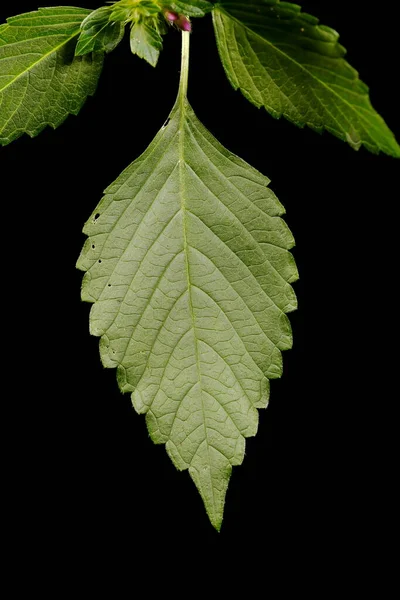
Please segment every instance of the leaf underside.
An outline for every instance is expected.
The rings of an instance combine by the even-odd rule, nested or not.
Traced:
[[[82,299],[93,303],[90,316],[90,332],[99,337],[102,362],[107,367],[117,367],[120,390],[131,393],[136,412],[145,414],[150,435],[155,443],[165,443],[168,453],[178,470],[187,469],[199,490],[212,523],[218,530],[221,525],[225,495],[232,468],[242,462],[245,449],[245,438],[257,434],[258,408],[266,408],[269,396],[269,379],[281,376],[281,351],[292,347],[291,327],[285,313],[296,309],[296,299],[290,283],[297,279],[297,269],[289,249],[294,245],[293,236],[280,216],[285,211],[268,186],[269,180],[243,161],[222,147],[198,120],[186,100],[176,104],[166,125],[162,128],[144,154],[132,163],[110,187],[83,229],[88,237],[77,264],[85,273],[82,288]]]
[[[82,57],[74,57],[75,46],[82,20],[92,11],[73,7],[58,7],[54,8],[44,8],[8,19],[7,23],[0,26],[0,143],[5,145],[26,133],[34,137],[48,125],[55,128],[61,124],[69,114],[77,114],[88,96],[94,94],[102,67],[103,59],[102,54],[95,54]]]
[[[338,42],[339,36],[333,29],[318,24],[318,19],[302,12],[300,6],[277,0],[221,0],[213,12],[214,27],[220,56],[228,78],[235,89],[240,89],[245,97],[258,107],[264,106],[274,117],[284,116],[290,121],[301,127],[306,125],[319,132],[325,129],[357,149],[362,145],[375,154],[381,151],[400,158],[400,148],[392,132],[370,103],[367,86],[359,79],[358,74],[344,59],[346,51]]]

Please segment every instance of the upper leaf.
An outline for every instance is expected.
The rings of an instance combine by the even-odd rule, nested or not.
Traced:
[[[283,115],[298,126],[306,125],[318,131],[325,129],[347,142],[357,150],[363,143],[368,150],[377,153],[381,151],[400,158],[400,148],[392,132],[370,103],[367,86],[361,82],[356,71],[344,60],[345,50],[338,42],[339,35],[332,29],[318,24],[318,19],[300,11],[300,6],[277,0],[221,0],[215,8],[213,15],[214,24],[219,51],[224,68],[233,87],[241,90],[245,97],[258,107],[263,106],[275,117]]]
[[[156,17],[161,11],[160,1],[156,0],[137,0],[133,2],[132,0],[120,0],[108,8],[111,12],[110,21],[123,21],[125,24],[129,22],[135,22],[144,17]]]
[[[182,13],[188,16],[193,17],[202,17],[213,9],[213,5],[209,2],[205,0],[178,0],[174,2],[163,2],[169,9],[178,13]]]
[[[243,461],[246,437],[256,435],[258,420],[257,408],[266,408],[269,394],[269,379],[281,376],[281,351],[292,347],[291,327],[285,313],[296,309],[296,299],[290,283],[297,279],[297,269],[289,250],[294,244],[293,237],[282,219],[283,207],[268,187],[269,180],[219,144],[198,120],[185,99],[174,107],[168,124],[163,127],[146,151],[106,190],[106,194],[83,228],[88,237],[77,266],[86,272],[82,288],[82,299],[93,303],[90,319],[91,333],[101,337],[100,348],[103,365],[117,368],[121,391],[132,392],[133,407],[140,413],[145,413],[150,434],[155,443],[165,443],[170,457],[178,469],[188,469],[201,494],[211,521],[216,528],[220,528],[226,491],[232,468]]]
[[[75,51],[75,56],[81,56],[90,52],[104,52],[108,53],[115,49],[124,36],[124,23],[119,21],[117,22],[110,22],[110,16],[112,11],[112,7],[101,7],[88,15],[81,24],[81,31]]]
[[[63,122],[69,113],[77,114],[88,96],[95,92],[103,61],[102,54],[96,54],[83,57],[74,57],[75,45],[82,21],[91,11],[73,7],[58,7],[56,8],[42,8],[37,11],[16,16],[8,19],[6,24],[0,25],[0,144],[6,144],[21,136],[24,132],[33,137],[49,125],[55,128]]]
[[[163,41],[161,35],[158,30],[156,20],[149,18],[148,19],[135,23],[131,29],[130,44],[132,53],[137,55],[141,58],[145,59],[151,66],[155,67],[157,63],[163,45]]]

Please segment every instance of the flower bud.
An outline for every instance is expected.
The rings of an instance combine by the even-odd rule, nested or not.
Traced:
[[[178,21],[179,17],[180,16],[176,13],[168,10],[164,13],[166,19],[170,22],[172,23]]]
[[[184,15],[179,15],[179,16],[178,20],[174,23],[178,26],[177,27],[184,31],[191,32],[192,28],[191,23]]]

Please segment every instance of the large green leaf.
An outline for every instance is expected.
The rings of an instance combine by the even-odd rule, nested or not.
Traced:
[[[330,28],[318,24],[318,19],[302,12],[298,5],[276,0],[220,0],[212,14],[220,56],[229,80],[235,89],[240,89],[246,98],[259,107],[263,106],[275,117],[284,116],[298,126],[306,125],[320,132],[324,128],[347,142],[357,150],[363,143],[368,150],[376,153],[380,151],[400,158],[400,148],[389,128],[370,103],[367,86],[359,80],[357,72],[343,59],[346,51],[338,42],[339,35]]]
[[[131,392],[134,408],[140,413],[145,413],[150,434],[155,443],[165,443],[169,455],[178,469],[188,469],[203,498],[210,520],[218,530],[221,525],[225,495],[232,468],[243,461],[246,437],[256,435],[259,409],[267,406],[269,394],[269,379],[281,376],[281,351],[292,347],[292,334],[286,313],[296,308],[296,299],[290,283],[297,279],[297,269],[289,249],[294,245],[293,237],[281,217],[284,209],[268,186],[269,180],[219,144],[197,119],[186,99],[181,99],[175,106],[167,122],[144,153],[106,191],[104,197],[83,228],[88,237],[77,265],[85,273],[81,299],[94,303],[90,317],[90,333],[100,337],[101,360],[106,367],[117,367],[121,391]]]
[[[33,137],[43,130],[46,125],[59,126],[70,113],[77,114],[88,96],[95,92],[103,61],[102,54],[88,55],[84,57],[74,57],[74,50],[81,23],[91,11],[73,7],[58,7],[56,8],[42,8],[37,11],[16,16],[8,19],[6,24],[0,25],[0,143],[6,144],[21,136],[24,132]]]

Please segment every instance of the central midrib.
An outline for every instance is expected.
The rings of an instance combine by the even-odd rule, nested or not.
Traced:
[[[200,397],[202,410],[204,429],[205,442],[207,446],[208,461],[208,465],[210,469],[210,480],[211,478],[211,461],[209,451],[209,445],[207,433],[206,420],[203,397],[203,388],[202,375],[199,356],[198,343],[196,335],[196,315],[193,307],[192,294],[193,286],[191,280],[189,253],[189,245],[187,237],[187,211],[185,197],[185,179],[184,175],[185,163],[185,146],[184,141],[185,135],[186,109],[187,101],[185,97],[180,98],[180,115],[178,132],[179,140],[179,156],[178,158],[179,170],[180,195],[182,216],[183,240],[183,249],[185,258],[188,296],[189,313],[193,332],[194,348],[198,377],[198,381],[200,385]],[[214,492],[212,481],[210,487],[212,495],[214,510],[214,514],[216,514],[216,510]]]

